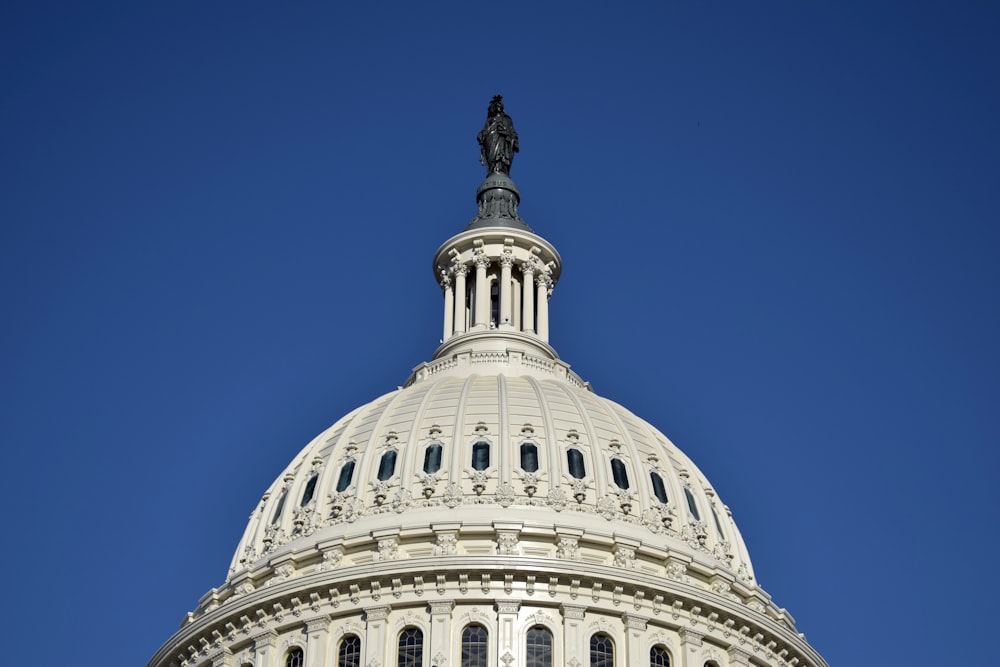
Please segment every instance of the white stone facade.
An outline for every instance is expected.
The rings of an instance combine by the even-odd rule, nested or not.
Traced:
[[[669,665],[687,667],[751,665],[825,667],[825,662],[795,629],[793,619],[757,585],[748,552],[730,512],[695,465],[659,431],[623,407],[599,396],[548,346],[548,300],[561,272],[561,259],[553,247],[520,221],[480,219],[441,246],[433,261],[444,298],[443,339],[432,360],[417,367],[401,388],[352,411],[308,444],[264,494],[234,555],[226,582],[206,595],[149,663],[150,667],[361,667],[397,667],[401,639],[419,637],[419,667],[482,667],[461,652],[464,629],[484,629],[489,667]],[[552,641],[545,660],[528,660],[528,631]],[[501,194],[515,217],[518,196],[512,183]],[[591,653],[594,637],[614,655],[597,660]],[[505,181],[494,176],[489,188],[503,190]]]

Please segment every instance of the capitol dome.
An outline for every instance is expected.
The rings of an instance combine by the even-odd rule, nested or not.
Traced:
[[[548,300],[561,273],[562,257],[518,216],[519,192],[508,174],[518,136],[496,97],[479,140],[489,175],[477,192],[478,216],[434,253],[433,270],[444,300],[442,342],[430,361],[416,367],[400,388],[355,409],[308,443],[262,495],[232,559],[226,581],[206,594],[150,662],[150,667],[511,667],[676,665],[825,667],[826,663],[795,629],[793,618],[756,583],[749,555],[729,509],[691,460],[654,426],[595,392],[548,344]]]

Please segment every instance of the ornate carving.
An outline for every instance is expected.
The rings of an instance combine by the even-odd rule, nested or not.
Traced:
[[[234,596],[239,596],[246,595],[253,592],[255,589],[254,584],[249,579],[242,582],[235,588],[234,592]]]
[[[497,555],[520,555],[520,550],[518,544],[518,533],[513,531],[498,531],[497,536]]]
[[[573,490],[574,499],[576,500],[578,504],[582,504],[586,498],[587,484],[584,479],[573,479],[571,482],[571,486]]]
[[[447,659],[443,652],[439,651],[434,655],[432,663],[432,667],[446,667]]]
[[[497,605],[498,613],[503,614],[517,614],[522,603],[518,600],[498,600]]]
[[[501,660],[505,667],[510,667],[513,663],[515,659],[511,652],[507,650],[501,658]]]
[[[529,498],[534,496],[537,491],[538,483],[539,481],[537,473],[525,473],[522,478],[522,482],[524,486],[524,491]]]
[[[269,579],[265,585],[269,586],[291,578],[295,571],[295,566],[291,563],[282,563],[275,568],[273,576]]]
[[[457,482],[451,482],[445,487],[445,491],[443,495],[443,499],[446,506],[450,508],[454,508],[463,503],[463,495],[461,487]]]
[[[467,264],[461,263],[455,263],[453,266],[452,271],[455,276],[467,276],[471,268]]]
[[[498,504],[505,508],[510,506],[514,503],[515,497],[515,492],[511,482],[502,482],[498,487],[495,495],[496,501]]]
[[[418,476],[418,480],[422,488],[422,493],[424,497],[428,499],[432,496],[439,481],[436,474],[422,474]]]
[[[546,505],[556,511],[561,511],[565,508],[567,501],[567,496],[566,492],[556,486],[555,488],[550,489],[546,499]]]
[[[337,546],[326,550],[323,554],[323,559],[319,567],[319,571],[327,571],[335,569],[340,563],[343,557],[344,551],[342,547]]]
[[[377,555],[377,560],[382,561],[395,560],[398,556],[398,542],[396,537],[390,537],[378,540]]]
[[[410,506],[411,495],[409,491],[405,489],[401,489],[393,495],[392,506],[393,510],[397,513],[404,513]]]
[[[483,250],[475,250],[472,259],[473,263],[477,269],[482,269],[484,270],[488,268],[491,262],[490,258]]]
[[[605,495],[600,498],[597,503],[597,510],[598,514],[607,520],[612,520],[615,516],[618,509],[618,505],[617,498],[611,495]]]
[[[633,569],[636,568],[636,562],[635,549],[621,545],[616,545],[614,551],[614,565],[623,568]]]
[[[557,558],[571,560],[580,560],[580,556],[579,543],[577,538],[569,537],[560,537],[557,546],[556,554]]]
[[[666,565],[666,573],[667,578],[678,581],[686,581],[687,577],[687,567],[684,562],[670,558],[668,558]]]
[[[448,556],[457,554],[457,535],[453,532],[448,532],[444,533],[438,533],[436,543],[433,550],[433,555],[438,556]]]
[[[477,496],[481,495],[485,490],[488,477],[487,471],[473,470],[470,475],[472,482],[472,487]]]

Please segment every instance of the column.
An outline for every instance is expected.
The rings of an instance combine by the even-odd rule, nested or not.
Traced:
[[[512,287],[511,282],[511,268],[514,262],[513,253],[506,249],[500,259],[501,267],[500,292],[500,321],[497,327],[510,327],[511,323],[511,291]]]
[[[585,640],[584,625],[586,606],[562,604],[561,611],[564,619],[563,626],[564,643],[563,650],[564,664],[574,664],[585,665],[589,663],[588,647]]]
[[[473,261],[476,267],[475,302],[475,312],[474,327],[488,328],[489,323],[490,291],[486,272],[490,262],[489,258],[481,250],[475,256]]]
[[[425,643],[427,652],[432,658],[432,664],[436,664],[437,656],[444,656],[446,661],[442,664],[450,664],[447,659],[452,657],[452,614],[455,604],[454,600],[442,600],[429,602],[431,621],[430,636]]]
[[[498,641],[497,645],[501,663],[508,666],[514,662],[518,653],[518,647],[516,641],[516,629],[518,612],[521,604],[519,600],[497,600],[498,618]]]
[[[698,652],[703,642],[703,634],[687,628],[681,628],[678,632],[681,642],[681,661],[679,667],[701,667],[701,663],[699,660]]]
[[[330,622],[329,617],[324,615],[305,621],[307,640],[307,645],[305,653],[305,667],[325,667],[326,646],[328,637],[328,630]]]
[[[543,341],[548,342],[549,335],[548,320],[548,290],[552,282],[550,277],[540,272],[536,278],[537,288],[537,334]]]
[[[387,620],[391,607],[387,605],[364,608],[366,624],[365,658],[368,664],[391,664],[387,662],[389,656],[394,655],[394,647],[389,647],[387,643]]]
[[[625,626],[627,646],[625,647],[627,651],[623,663],[629,665],[640,665],[649,660],[649,655],[645,644],[644,637],[647,627],[648,619],[637,615],[626,613],[622,617]]]
[[[534,303],[533,299],[535,286],[533,277],[534,271],[534,264],[530,261],[525,261],[520,264],[523,276],[522,311],[522,331],[530,333],[534,333],[535,328],[534,317]]]
[[[277,667],[277,657],[274,656],[277,636],[277,632],[273,630],[267,630],[252,637],[254,645],[255,667]]]
[[[443,274],[440,283],[444,291],[445,306],[444,309],[444,323],[442,340],[446,340],[451,336],[454,331],[454,293],[450,276]]]
[[[464,264],[455,264],[454,273],[455,277],[454,298],[454,333],[462,333],[466,331],[466,276],[468,272],[468,266]]]

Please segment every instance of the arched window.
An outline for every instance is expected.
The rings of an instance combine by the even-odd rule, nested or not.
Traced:
[[[277,523],[280,518],[287,493],[287,490],[283,490],[281,495],[277,504],[274,511],[271,522],[272,525]]]
[[[490,289],[490,323],[494,325],[498,325],[500,320],[499,305],[499,281],[492,281]]]
[[[614,645],[613,641],[609,635],[602,633],[597,633],[591,637],[590,644],[590,663],[591,667],[614,667]]]
[[[538,472],[538,453],[537,446],[533,443],[529,442],[521,443],[520,450],[520,464],[523,471],[530,473]]]
[[[478,441],[473,445],[472,452],[472,459],[471,464],[473,469],[479,471],[485,470],[489,467],[490,453],[490,446],[488,442],[482,441]]]
[[[488,632],[483,626],[474,624],[466,627],[462,632],[461,645],[461,667],[488,667]]]
[[[654,494],[660,503],[666,504],[668,502],[668,498],[663,480],[657,472],[651,470],[650,475],[653,488]]]
[[[377,479],[380,481],[385,481],[393,477],[397,455],[396,450],[390,449],[383,453],[381,458],[377,475]]]
[[[355,461],[351,460],[346,462],[341,469],[336,487],[336,491],[339,493],[344,492],[350,485],[355,467]]]
[[[689,509],[693,516],[694,516],[695,520],[700,521],[700,515],[694,498],[690,490],[685,487],[684,491]]]
[[[304,657],[303,650],[299,647],[293,647],[288,652],[285,659],[284,667],[303,667],[304,663]]]
[[[655,645],[650,650],[650,667],[670,667],[670,657],[665,647],[661,645]]]
[[[526,667],[552,667],[553,663],[553,638],[551,632],[543,626],[534,626],[528,630],[526,637]]]
[[[423,472],[427,474],[434,474],[440,470],[442,457],[443,448],[441,444],[437,443],[433,443],[426,448],[425,453],[423,467]]]
[[[577,479],[582,479],[585,475],[585,466],[582,452],[578,449],[574,448],[567,449],[567,461],[570,475]]]
[[[356,635],[350,634],[343,637],[339,645],[337,667],[361,667],[361,639]]]
[[[413,627],[407,627],[400,633],[398,643],[398,652],[397,667],[422,667],[423,634],[420,629]]]
[[[306,485],[300,502],[300,506],[304,507],[312,500],[318,480],[318,474],[313,474],[308,481]]]
[[[629,487],[629,483],[626,468],[624,462],[619,459],[615,458],[611,460],[611,464],[614,482],[620,489],[627,490]]]

